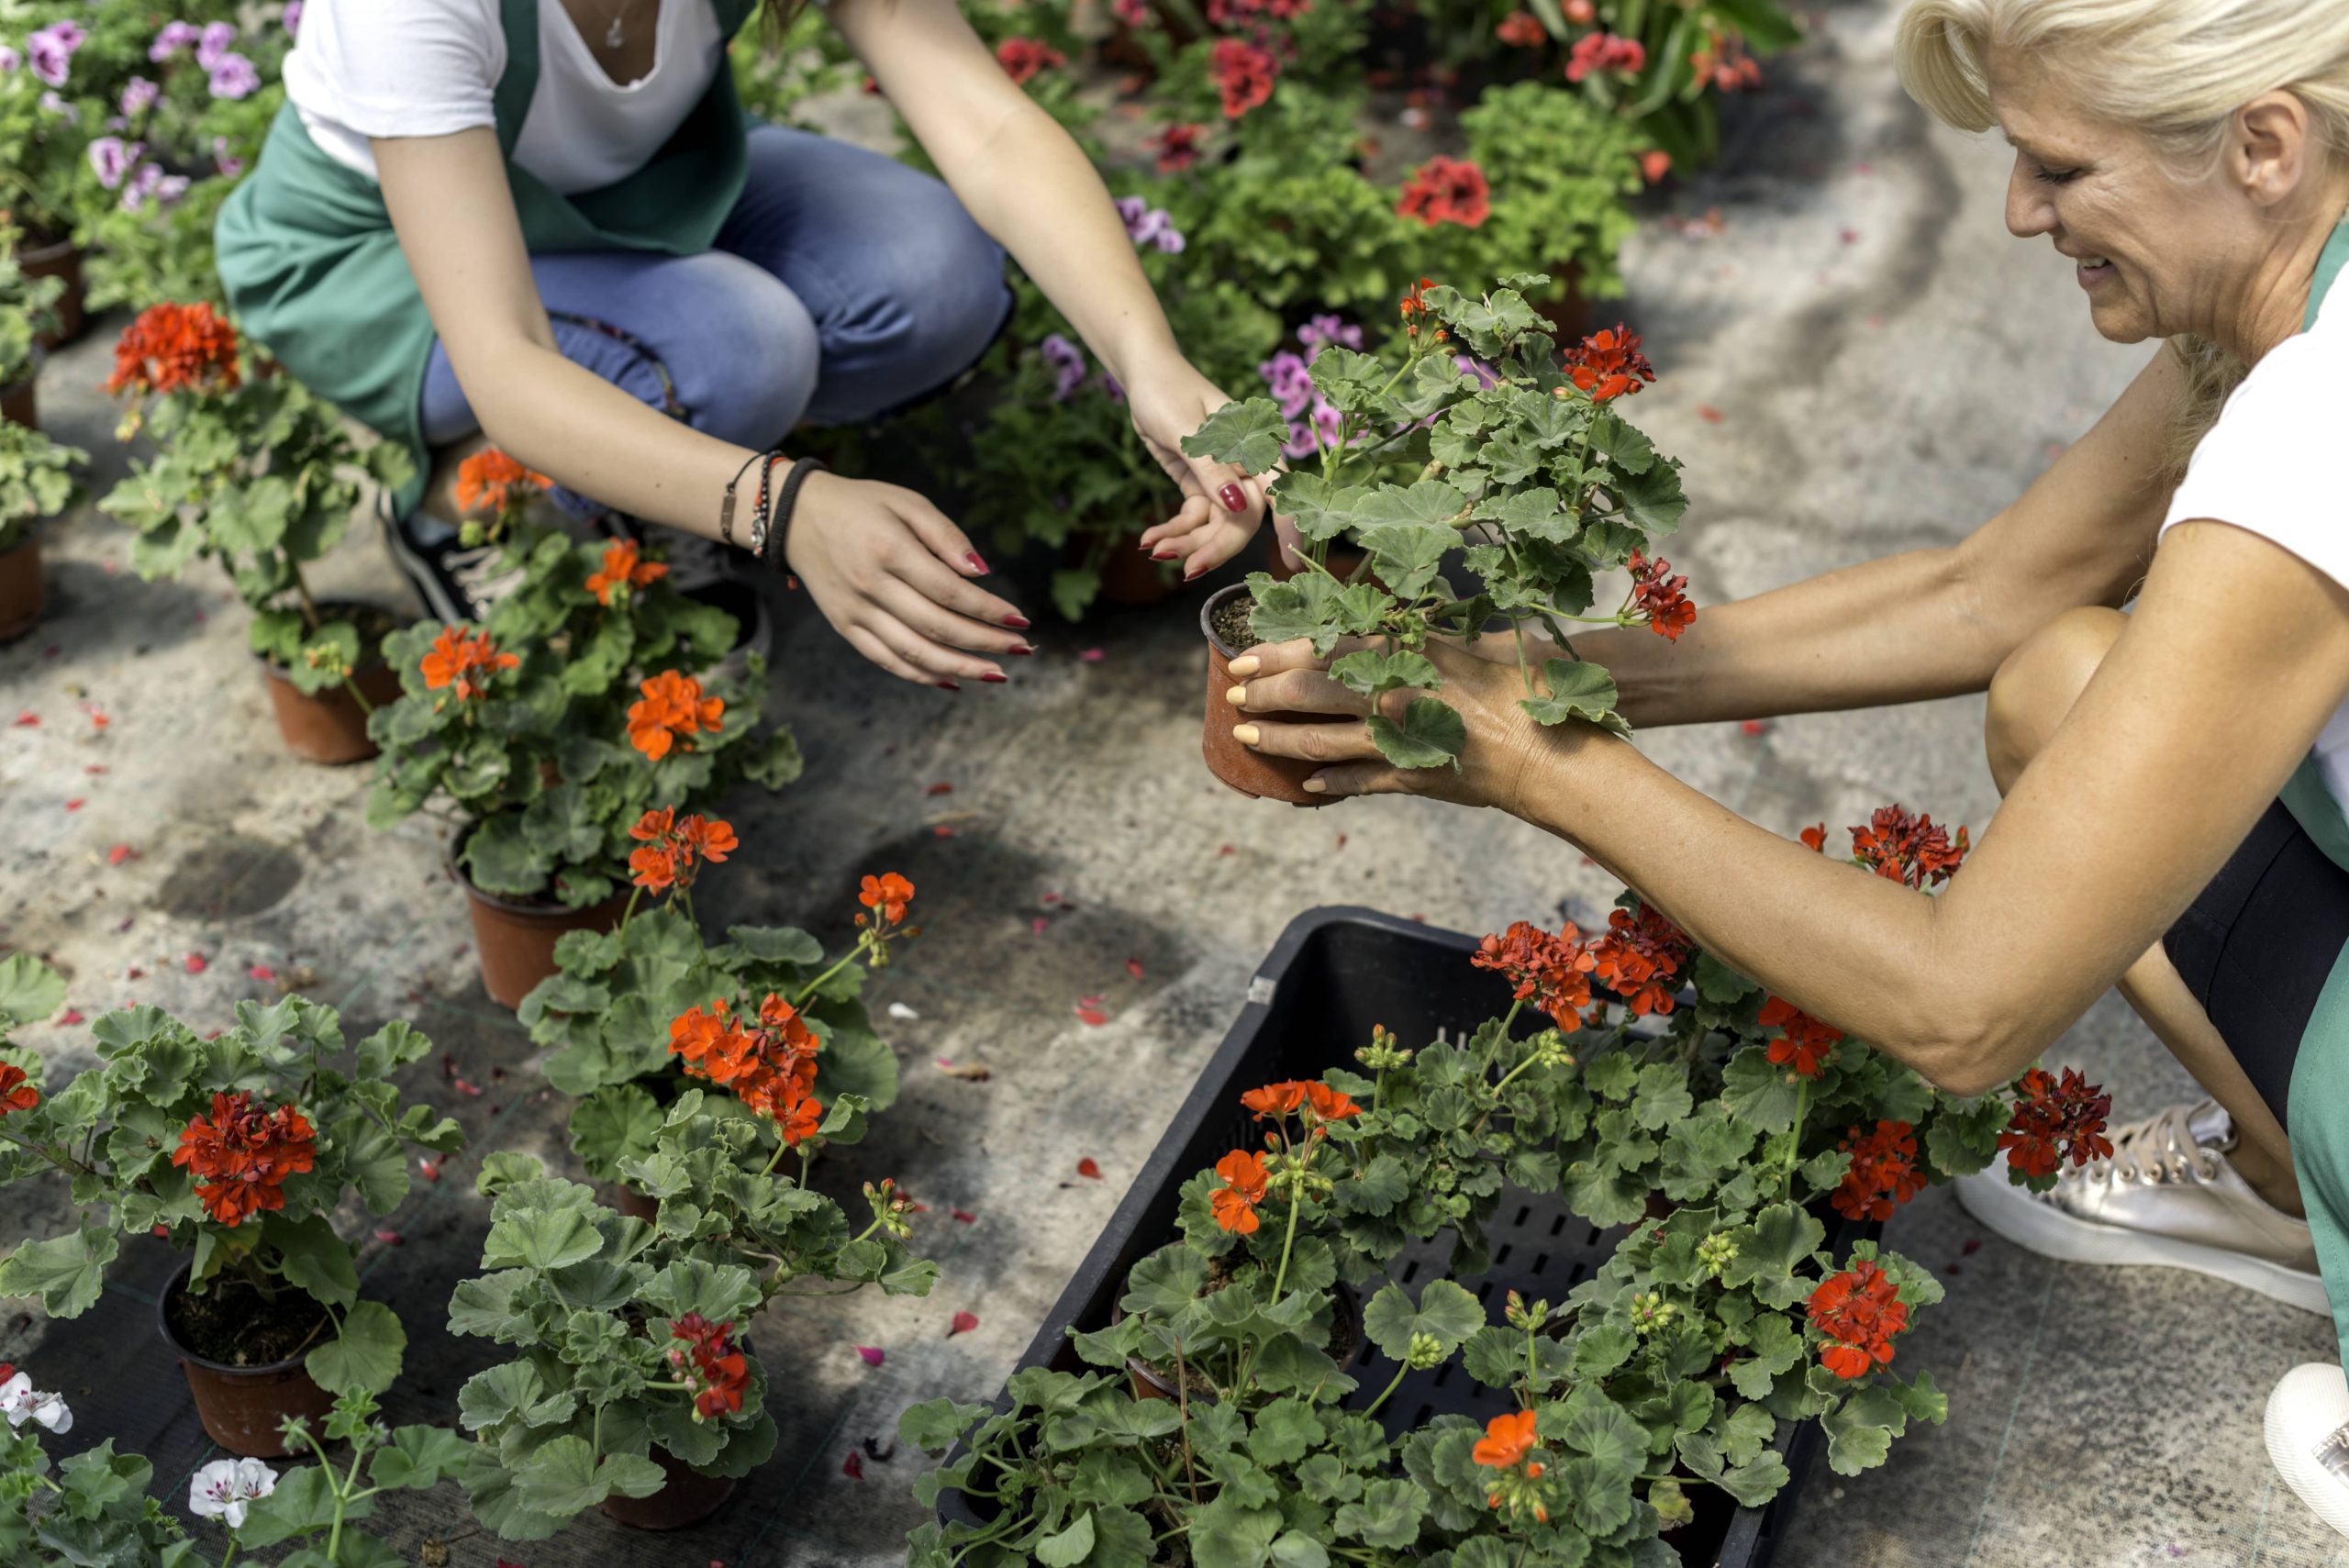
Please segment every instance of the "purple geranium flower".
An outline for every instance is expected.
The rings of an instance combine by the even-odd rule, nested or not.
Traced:
[[[160,94],[159,84],[146,78],[135,76],[124,86],[119,102],[121,113],[127,118],[134,118],[153,106]]]
[[[1363,332],[1360,326],[1348,323],[1335,314],[1316,314],[1297,333],[1298,340],[1308,349],[1308,362],[1324,347],[1332,345],[1360,351],[1363,342]]]
[[[1467,354],[1454,354],[1455,366],[1462,372],[1475,377],[1478,383],[1479,390],[1489,389],[1498,384],[1498,378],[1491,369],[1480,361]]]
[[[110,191],[120,186],[126,173],[143,153],[143,145],[136,142],[127,143],[117,137],[108,136],[95,139],[87,149],[88,160],[101,184]]]
[[[241,100],[258,89],[262,83],[259,73],[250,61],[241,54],[231,52],[222,56],[209,67],[208,85],[212,96],[217,99]]]
[[[198,41],[199,30],[189,22],[175,20],[166,23],[157,33],[150,47],[149,57],[150,62],[163,62]]]
[[[0,75],[13,74],[22,66],[22,57],[13,47],[0,42]]]
[[[297,35],[299,23],[303,11],[303,0],[288,0],[282,17],[282,26],[289,37]]]
[[[71,123],[78,121],[79,110],[77,106],[66,100],[52,89],[44,92],[38,101],[39,106],[45,113]]]
[[[1270,393],[1286,417],[1296,419],[1316,395],[1305,360],[1295,353],[1284,350],[1259,364],[1259,372],[1265,381]]]
[[[59,21],[28,35],[26,41],[26,54],[32,72],[51,88],[62,87],[69,80],[72,57],[86,37],[84,30],[71,21]]]
[[[158,207],[169,207],[183,197],[190,183],[188,177],[167,174],[159,164],[150,161],[141,165],[136,173],[124,185],[120,206],[126,212],[139,212],[150,199]]]
[[[1101,373],[1099,379],[1104,395],[1111,402],[1123,402],[1125,395],[1121,385],[1117,379],[1105,370]]]
[[[1044,361],[1055,373],[1054,402],[1065,402],[1082,383],[1087,373],[1086,362],[1081,350],[1062,335],[1052,333],[1041,340],[1040,351]]]
[[[212,144],[212,152],[217,172],[225,178],[233,179],[239,177],[246,168],[245,161],[230,151],[230,144],[225,136],[215,136]]]
[[[1139,222],[1129,224],[1130,236],[1137,245],[1151,243],[1163,252],[1178,253],[1185,248],[1185,238],[1173,225],[1170,216],[1163,209],[1152,208],[1143,213]]]
[[[1126,228],[1130,237],[1133,236],[1137,226],[1149,209],[1146,200],[1140,196],[1125,196],[1117,198],[1113,204]]]
[[[215,21],[205,26],[198,37],[195,48],[195,59],[199,67],[210,72],[228,54],[238,38],[235,24],[225,21]]]

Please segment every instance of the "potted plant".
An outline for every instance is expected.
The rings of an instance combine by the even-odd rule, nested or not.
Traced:
[[[857,940],[846,953],[829,961],[818,940],[797,929],[738,926],[715,948],[704,941],[691,910],[691,892],[704,861],[723,860],[734,846],[730,827],[659,808],[636,826],[629,906],[616,931],[567,933],[553,949],[556,970],[523,999],[518,1013],[535,1043],[553,1048],[540,1063],[551,1084],[577,1102],[569,1121],[569,1144],[597,1181],[622,1183],[628,1162],[646,1159],[665,1116],[696,1079],[708,1079],[707,1042],[784,1034],[800,1041],[811,1067],[805,1091],[827,1106],[852,1095],[870,1113],[889,1108],[900,1092],[896,1057],[874,1031],[861,993],[866,973],[885,966],[896,946],[918,933],[903,923],[916,889],[895,873],[863,878]],[[788,1129],[792,1120],[744,1110],[758,1129],[757,1159]],[[623,1184],[617,1200],[621,1211],[651,1218],[651,1198]],[[834,1140],[849,1140],[861,1132],[861,1121],[834,1131]],[[635,906],[648,889],[664,901],[640,912]]]
[[[78,334],[83,316],[82,250],[72,239],[79,185],[85,176],[84,156],[93,123],[109,110],[82,95],[90,76],[85,63],[78,72],[76,58],[90,37],[83,18],[60,12],[0,40],[21,65],[0,74],[0,211],[12,229],[11,246],[24,272],[37,279],[57,279],[56,320],[36,338],[41,348],[54,347]]]
[[[379,650],[396,622],[386,611],[354,603],[321,602],[310,591],[302,570],[340,541],[367,481],[395,486],[410,462],[397,444],[379,441],[362,451],[337,411],[240,340],[209,304],[159,303],[139,313],[117,345],[109,390],[131,398],[118,434],[126,441],[144,431],[155,447],[98,506],[136,530],[130,562],[143,579],[177,578],[197,558],[217,560],[253,614],[250,639],[287,749],[302,759],[336,765],[372,756],[366,716],[397,692]]]
[[[802,762],[788,729],[756,730],[766,689],[763,661],[752,656],[740,683],[713,674],[734,639],[733,617],[685,597],[666,580],[667,567],[629,543],[588,544],[520,520],[519,506],[536,477],[493,450],[470,464],[469,497],[484,505],[516,586],[483,625],[421,623],[392,637],[384,647],[401,683],[397,698],[373,713],[369,732],[384,751],[367,808],[369,824],[383,828],[430,806],[450,824],[452,873],[467,890],[485,987],[494,1000],[512,1008],[553,969],[556,942],[567,930],[608,930],[622,914],[636,828],[656,807],[706,819],[709,805],[738,781],[778,788],[797,776]]]
[[[374,1514],[374,1498],[384,1492],[429,1489],[462,1467],[468,1452],[462,1438],[441,1428],[418,1425],[392,1429],[375,1419],[377,1397],[399,1370],[396,1352],[340,1391],[318,1432],[298,1416],[287,1421],[287,1441],[317,1456],[318,1464],[281,1473],[256,1458],[210,1460],[188,1475],[187,1509],[193,1517],[217,1522],[228,1536],[228,1547],[217,1559],[205,1551],[150,1493],[153,1465],[139,1454],[115,1454],[112,1438],[51,1466],[35,1430],[20,1425],[0,1441],[0,1547],[14,1568],[228,1568],[241,1551],[296,1541],[300,1550],[283,1560],[319,1568],[362,1568],[398,1560],[385,1542],[358,1526]],[[0,1364],[0,1406],[6,1403],[6,1385],[26,1384],[28,1418],[60,1435],[71,1428],[71,1415],[59,1396],[33,1393],[25,1375]],[[326,1454],[323,1440],[348,1443],[349,1456]]]
[[[151,1006],[116,1011],[91,1025],[98,1064],[55,1089],[44,1083],[41,1059],[27,1050],[0,1051],[0,1073],[16,1084],[0,1113],[0,1184],[60,1172],[71,1179],[81,1222],[60,1235],[23,1240],[0,1261],[0,1294],[39,1297],[51,1317],[73,1318],[95,1304],[123,1235],[162,1234],[191,1255],[158,1302],[159,1328],[180,1358],[207,1434],[230,1452],[263,1458],[286,1451],[280,1424],[291,1414],[324,1418],[331,1393],[396,1351],[405,1336],[389,1307],[360,1299],[352,1248],[332,1223],[347,1198],[376,1216],[394,1210],[410,1189],[409,1149],[448,1152],[462,1141],[457,1124],[420,1105],[402,1106],[389,1073],[430,1051],[426,1038],[396,1021],[349,1046],[334,1009],[292,995],[269,1007],[240,1002],[232,1027],[206,1038]]]
[[[838,1207],[803,1184],[807,1151],[863,1115],[853,1095],[841,1097],[802,1140],[799,1174],[746,1173],[755,1134],[745,1118],[710,1114],[695,1090],[670,1109],[647,1160],[629,1162],[629,1175],[662,1200],[657,1223],[600,1207],[586,1185],[544,1175],[534,1159],[503,1151],[485,1158],[479,1187],[495,1199],[481,1276],[460,1284],[451,1300],[451,1332],[493,1339],[518,1353],[469,1379],[459,1393],[460,1421],[476,1439],[463,1475],[477,1518],[506,1540],[545,1539],[592,1506],[638,1529],[678,1529],[707,1516],[773,1451],[778,1429],[764,1407],[768,1374],[737,1329],[778,1295],[836,1295],[874,1283],[889,1294],[928,1295],[936,1267],[907,1251],[911,1203],[888,1183],[864,1187],[873,1219],[856,1235]]]
[[[0,420],[31,428],[39,426],[35,384],[41,338],[56,329],[58,319],[55,305],[65,286],[61,278],[28,276],[17,253],[18,230],[0,222]]]
[[[26,634],[38,623],[45,602],[39,525],[63,513],[80,490],[72,473],[75,465],[88,462],[85,451],[54,443],[31,425],[0,421],[0,643]]]
[[[1579,718],[1625,731],[1606,671],[1572,656],[1559,623],[1644,624],[1673,639],[1695,617],[1678,579],[1645,553],[1687,507],[1676,469],[1611,406],[1654,377],[1632,334],[1598,333],[1562,356],[1520,290],[1545,280],[1518,277],[1479,298],[1421,281],[1402,301],[1401,350],[1382,358],[1342,349],[1321,353],[1308,369],[1315,391],[1336,413],[1317,462],[1278,474],[1270,484],[1275,510],[1294,519],[1312,569],[1284,584],[1262,573],[1209,598],[1201,614],[1210,651],[1205,748],[1211,771],[1241,793],[1311,805],[1319,798],[1301,787],[1319,763],[1258,757],[1233,740],[1227,662],[1255,642],[1307,638],[1324,654],[1350,636],[1374,644],[1336,661],[1331,675],[1382,706],[1367,722],[1383,756],[1404,768],[1452,764],[1465,739],[1463,720],[1434,694],[1387,702],[1387,693],[1436,692],[1442,680],[1421,650],[1431,637],[1512,637],[1528,712],[1546,725]],[[1184,448],[1261,474],[1274,472],[1292,434],[1289,417],[1269,397],[1219,409]],[[1633,585],[1614,615],[1590,616],[1596,573],[1628,567]],[[1367,558],[1344,580],[1328,569],[1330,548],[1342,539]],[[1481,586],[1455,592],[1441,568],[1456,548]],[[1529,623],[1549,633],[1554,647],[1537,673],[1525,637]]]

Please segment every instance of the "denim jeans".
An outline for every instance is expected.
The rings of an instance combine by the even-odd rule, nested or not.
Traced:
[[[799,422],[857,422],[907,404],[945,384],[975,361],[1001,328],[1012,308],[1002,253],[941,182],[878,154],[788,127],[759,126],[749,134],[747,186],[709,251],[687,256],[614,251],[534,255],[531,268],[563,357],[707,433],[755,450],[774,447]],[[441,345],[436,344],[421,392],[421,426],[431,445],[454,443],[480,428]]]

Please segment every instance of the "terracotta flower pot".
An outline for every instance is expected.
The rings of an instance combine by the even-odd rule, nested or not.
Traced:
[[[44,593],[39,537],[37,533],[15,548],[0,552],[0,643],[26,635],[39,621],[43,608]]]
[[[611,1207],[624,1216],[639,1218],[651,1225],[658,1221],[659,1201],[622,1181],[611,1186]]]
[[[1282,714],[1244,716],[1227,701],[1227,691],[1235,684],[1228,666],[1239,651],[1218,634],[1215,617],[1219,607],[1247,594],[1245,584],[1234,584],[1215,592],[1202,606],[1200,626],[1208,647],[1203,751],[1208,770],[1222,783],[1242,795],[1310,807],[1330,804],[1330,797],[1306,792],[1302,784],[1324,764],[1309,761],[1264,756],[1234,739],[1233,727],[1250,719],[1297,719],[1319,723],[1330,722],[1329,716]]]
[[[170,1305],[183,1291],[189,1270],[184,1266],[158,1298],[158,1330],[179,1359],[206,1433],[221,1449],[238,1456],[264,1459],[282,1457],[289,1451],[280,1427],[290,1417],[302,1416],[319,1430],[333,1404],[333,1397],[311,1380],[299,1355],[257,1366],[236,1366],[203,1358],[181,1341],[172,1327]]]
[[[339,684],[310,695],[297,689],[283,670],[258,654],[281,736],[288,751],[300,760],[328,765],[343,765],[373,758],[379,750],[367,732],[368,716],[348,689]],[[381,707],[397,700],[401,693],[399,675],[386,665],[378,662],[357,671],[352,679],[371,706]]]
[[[627,902],[619,894],[595,906],[573,909],[553,902],[514,900],[483,891],[473,884],[457,862],[452,844],[449,869],[466,891],[484,989],[492,1000],[511,1010],[540,982],[557,972],[553,949],[562,936],[573,930],[609,931],[618,924]]]
[[[0,389],[0,422],[12,423],[29,429],[37,429],[39,426],[35,377],[28,373],[24,379]]]
[[[1575,346],[1593,331],[1591,303],[1582,288],[1582,270],[1578,262],[1553,265],[1547,270],[1561,290],[1553,299],[1534,303],[1533,309],[1550,324],[1553,335],[1562,348]]]
[[[1174,596],[1180,587],[1179,578],[1135,547],[1133,538],[1112,540],[1101,553],[1098,565],[1100,600],[1130,608],[1159,604]],[[1072,535],[1063,550],[1063,566],[1079,571],[1094,557],[1094,536]]]
[[[642,1530],[668,1530],[687,1528],[707,1518],[729,1499],[737,1484],[733,1478],[703,1475],[658,1445],[650,1449],[649,1457],[662,1469],[667,1478],[661,1490],[642,1498],[609,1496],[599,1506],[604,1513],[617,1522]]]
[[[26,277],[33,279],[53,276],[64,278],[67,286],[53,304],[59,324],[54,332],[38,335],[35,341],[41,349],[53,349],[78,339],[83,327],[85,289],[83,267],[83,250],[70,240],[58,240],[47,244],[19,247],[17,257]]]

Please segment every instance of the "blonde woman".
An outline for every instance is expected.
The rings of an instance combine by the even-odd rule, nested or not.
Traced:
[[[1224,398],[1182,355],[1100,179],[1072,139],[1013,83],[950,0],[834,0],[825,11],[933,158],[942,182],[858,148],[789,128],[750,124],[734,95],[728,50],[761,47],[756,17],[796,8],[785,0],[311,0],[284,71],[288,99],[255,170],[226,205],[217,233],[219,271],[240,318],[302,381],[417,453],[419,471],[392,544],[429,606],[446,619],[473,617],[494,591],[479,556],[419,503],[432,451],[493,440],[576,499],[757,553],[767,567],[794,573],[841,636],[891,674],[939,687],[1005,680],[1004,657],[1031,653],[1019,609],[984,584],[990,568],[954,523],[917,493],[790,460],[781,449],[796,422],[862,420],[935,391],[975,360],[1008,317],[1006,250],[1061,309],[1122,386],[1136,430],[1181,497],[1144,542],[1194,576],[1237,552],[1261,517],[1261,490],[1234,469],[1185,459],[1178,445]]]
[[[1959,128],[2001,130],[2015,150],[2005,222],[2074,272],[2094,329],[2119,343],[2167,339],[2111,410],[2017,501],[1957,547],[1888,557],[1707,612],[1673,650],[1639,631],[1577,638],[1577,649],[1613,670],[1634,724],[1657,725],[1895,703],[1987,689],[1988,763],[2006,802],[1945,895],[1929,900],[1746,823],[1599,730],[1539,727],[1519,708],[1512,651],[1432,651],[1470,732],[1462,770],[1395,771],[1368,744],[1358,699],[1322,674],[1306,644],[1284,644],[1233,662],[1238,738],[1268,754],[1329,761],[1318,782],[1330,795],[1413,792],[1513,812],[1578,846],[1770,990],[1965,1094],[1998,1085],[2051,1046],[2100,993],[2116,984],[2210,1096],[2111,1132],[2116,1151],[2035,1199],[1991,1171],[1961,1190],[1974,1214],[2009,1239],[2055,1258],[2200,1269],[2349,1325],[2349,494],[2340,464],[2349,384],[2349,6],[2294,0],[1911,0],[1898,34],[1903,81],[1926,107]],[[2270,1400],[2270,1451],[2318,1513],[2349,1534],[2349,1387],[2337,1365],[2299,1369]]]

